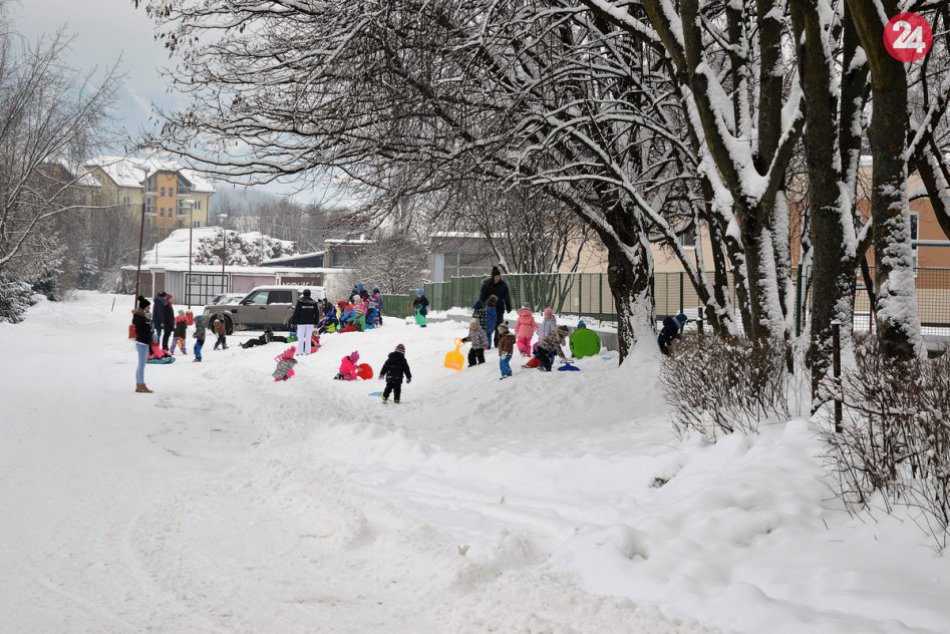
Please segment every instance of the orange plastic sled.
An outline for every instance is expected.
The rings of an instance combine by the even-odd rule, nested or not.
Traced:
[[[450,352],[446,353],[444,360],[444,367],[456,371],[462,371],[465,366],[465,359],[460,350],[463,344],[462,340],[459,338],[454,339],[455,350]]]
[[[358,365],[357,376],[363,380],[370,380],[374,377],[374,372],[372,368],[369,364],[364,363]]]

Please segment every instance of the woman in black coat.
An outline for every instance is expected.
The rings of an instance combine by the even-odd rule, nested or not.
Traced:
[[[498,323],[504,322],[504,315],[514,309],[508,287],[505,281],[503,281],[499,268],[496,266],[491,269],[491,277],[483,282],[479,296],[479,300],[484,304],[486,304],[490,296],[494,295],[497,299],[496,309]]]

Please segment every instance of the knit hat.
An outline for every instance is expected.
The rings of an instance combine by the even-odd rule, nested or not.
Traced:
[[[543,311],[543,312],[545,316],[549,316],[553,315],[553,308],[549,307],[546,307]]]
[[[687,323],[688,319],[686,315],[681,313],[677,315],[676,315],[675,319],[681,327]]]
[[[523,302],[521,307],[525,309],[529,309],[530,307],[528,303],[527,302]]]
[[[150,301],[143,296],[139,295],[137,299],[137,307],[143,310],[150,306]]]
[[[305,289],[303,292],[303,296],[308,297],[312,296],[311,295],[311,291],[309,289]]]
[[[395,352],[402,353],[400,354],[405,354],[405,347],[404,345],[400,343],[395,348]]]
[[[501,324],[497,327],[497,331],[501,334],[505,334],[509,332],[509,328],[505,323]]]
[[[559,333],[563,336],[567,336],[570,332],[568,326],[564,325],[560,325],[557,329],[558,333]]]
[[[417,288],[416,293],[418,295],[423,295],[424,293],[424,289],[420,289],[422,288],[418,289]]]
[[[360,357],[358,351],[353,351],[349,356],[349,358],[353,363],[357,363]]]
[[[586,323],[582,320],[581,320],[578,322],[577,329],[585,329],[587,328]]]
[[[380,293],[380,291],[378,287],[374,287],[372,292],[375,294]]]
[[[478,320],[472,320],[470,323],[470,328],[476,328],[480,325]]]
[[[501,275],[501,272],[498,266],[493,266],[491,270],[491,275],[492,277]]]

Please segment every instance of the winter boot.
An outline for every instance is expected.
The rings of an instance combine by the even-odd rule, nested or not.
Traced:
[[[148,388],[146,384],[142,383],[143,384],[137,384],[135,392],[138,393],[153,393],[153,391]]]

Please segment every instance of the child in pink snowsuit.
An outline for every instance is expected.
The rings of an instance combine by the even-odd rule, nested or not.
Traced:
[[[352,381],[357,379],[358,363],[360,356],[357,350],[342,358],[339,372],[334,378],[338,380]]]
[[[530,353],[531,341],[535,333],[538,329],[533,313],[526,303],[517,312],[518,317],[515,328],[517,340],[517,346],[522,356],[528,356]]]

